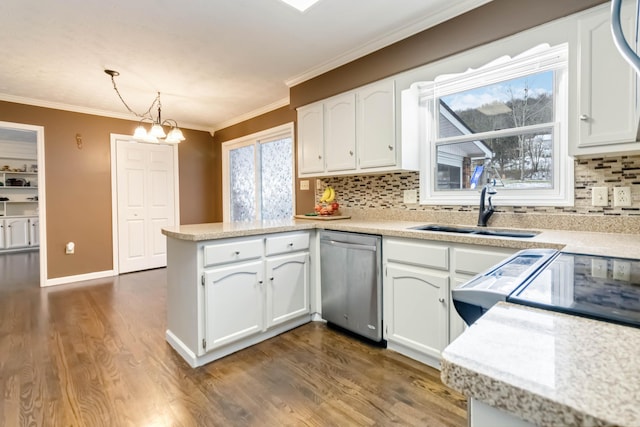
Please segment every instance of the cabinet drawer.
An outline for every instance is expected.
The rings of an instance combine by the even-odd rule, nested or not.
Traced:
[[[513,253],[511,252],[498,252],[482,250],[454,248],[455,272],[459,273],[475,275],[480,273],[501,262]]]
[[[412,241],[386,240],[383,250],[384,257],[389,261],[422,266],[430,268],[445,270],[449,270],[449,256],[448,247]]]
[[[309,233],[297,233],[293,234],[278,235],[273,237],[266,237],[266,256],[284,253],[306,250],[309,248]]]
[[[262,256],[263,249],[262,244],[262,239],[253,239],[255,240],[235,241],[224,243],[208,245],[204,247],[204,267],[258,258]]]

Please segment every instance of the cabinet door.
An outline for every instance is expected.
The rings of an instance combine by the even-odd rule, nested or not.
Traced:
[[[306,314],[310,312],[309,299],[309,252],[303,252],[294,254],[270,258],[266,262],[267,294],[267,327],[279,324]]]
[[[356,169],[356,146],[355,93],[348,93],[346,94],[332,98],[325,103],[325,144],[326,166],[326,171],[339,171]]]
[[[359,161],[358,166],[362,169],[396,165],[395,100],[394,81],[383,81],[383,82],[368,86],[358,92],[357,116],[358,124],[358,153]]]
[[[5,237],[6,231],[6,224],[5,226],[6,221],[4,220],[0,220],[0,249],[5,249],[6,247]]]
[[[28,219],[24,218],[18,219],[9,219],[5,220],[6,231],[5,234],[5,244],[7,249],[25,247],[29,245],[29,226]]]
[[[39,246],[39,218],[31,218],[29,219],[30,231],[30,237],[29,241],[31,246]]]
[[[263,261],[257,261],[222,268],[218,268],[205,272],[205,325],[206,351],[231,343],[247,336],[261,332],[264,324]]]
[[[323,105],[320,103],[298,109],[298,165],[300,174],[320,173],[324,171],[324,135],[323,112]]]
[[[610,27],[609,9],[603,7],[579,20],[579,71],[578,106],[577,117],[572,120],[577,120],[579,131],[578,149],[635,141],[638,124],[636,119],[635,98],[636,91],[635,74],[630,65],[625,62],[614,45]],[[633,12],[625,6],[622,23],[627,40],[633,40]]]
[[[384,291],[385,297],[385,320],[387,327],[387,340],[396,342],[414,350],[435,358],[439,358],[441,352],[448,344],[448,335],[449,275],[421,268],[399,264],[391,264],[387,266]]]

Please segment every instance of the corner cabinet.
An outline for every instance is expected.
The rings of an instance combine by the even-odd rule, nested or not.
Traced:
[[[403,150],[402,138],[398,135],[400,127],[395,124],[400,122],[399,112],[396,108],[395,80],[387,79],[298,109],[298,160],[300,177],[349,175],[407,170],[417,170],[417,146],[412,145]]]
[[[622,57],[615,46],[611,32],[610,19],[610,4],[594,8],[578,18],[577,53],[577,64],[574,69],[577,77],[577,89],[573,100],[575,109],[571,114],[571,124],[574,130],[570,134],[575,135],[570,146],[572,155],[602,155],[619,153],[640,152],[640,143],[636,142],[638,130],[637,77],[631,66]],[[626,2],[623,6],[622,26],[627,40],[634,41],[634,8],[632,2]]]
[[[168,238],[168,256],[167,341],[193,367],[200,366],[310,321],[310,235],[307,231],[282,233],[197,242]]]

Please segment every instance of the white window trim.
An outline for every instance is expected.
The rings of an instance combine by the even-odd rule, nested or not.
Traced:
[[[554,189],[515,189],[497,188],[498,194],[492,197],[496,206],[574,206],[574,163],[569,154],[568,125],[568,108],[569,104],[568,83],[569,70],[567,62],[568,50],[565,44],[551,48],[546,47],[546,52],[540,55],[541,47],[536,47],[512,59],[508,56],[502,57],[480,68],[463,73],[439,76],[432,82],[421,82],[413,84],[411,89],[420,91],[419,101],[422,108],[432,112],[435,108],[435,96],[441,96],[479,86],[476,80],[481,76],[483,85],[519,77],[535,71],[544,71],[557,68],[558,55],[563,56],[559,59],[565,62],[564,67],[557,75],[554,100],[556,113],[554,126],[554,160],[553,165]],[[427,205],[475,205],[479,201],[477,192],[467,190],[435,191],[437,169],[436,158],[436,143],[449,142],[469,139],[468,135],[439,139],[435,138],[436,126],[434,122],[434,114],[421,113],[418,119],[420,123],[419,128],[421,145],[420,204]],[[480,137],[489,133],[493,136],[499,135],[500,131],[475,134]],[[541,60],[542,64],[532,70],[531,65]],[[509,62],[507,73],[500,70]],[[503,133],[514,133],[511,128]],[[520,130],[532,129],[534,125]],[[424,142],[429,141],[428,148]]]
[[[231,140],[222,143],[222,178],[223,222],[231,222],[229,179],[229,154],[230,150],[240,148],[251,145],[257,146],[262,143],[269,142],[279,139],[288,138],[292,138],[292,148],[293,152],[292,159],[293,170],[292,183],[293,188],[292,194],[293,212],[295,213],[296,200],[295,198],[296,194],[295,189],[296,185],[295,162],[295,145],[294,124],[292,122],[255,133]],[[256,210],[256,222],[261,218],[261,207],[257,196],[261,193],[260,182],[256,176],[255,180],[256,184],[256,198],[255,202]],[[254,156],[257,156],[257,150],[254,150]],[[258,173],[257,167],[255,172]]]

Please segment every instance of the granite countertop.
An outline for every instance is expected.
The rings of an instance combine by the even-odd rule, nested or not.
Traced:
[[[470,397],[539,425],[586,426],[640,426],[640,364],[637,359],[640,355],[640,329],[502,302],[492,308],[442,352],[441,376],[444,383]]]
[[[319,229],[338,230],[381,235],[391,237],[401,237],[437,241],[491,246],[517,249],[540,248],[550,248],[572,252],[619,257],[636,258],[640,257],[640,236],[635,234],[554,230],[533,230],[540,233],[532,238],[511,238],[413,230],[409,228],[419,225],[423,225],[429,222],[382,220],[369,220],[348,219],[333,221],[309,220],[290,220],[200,224],[184,225],[166,228],[162,231],[166,236],[178,239],[192,241],[201,241],[298,230]]]

